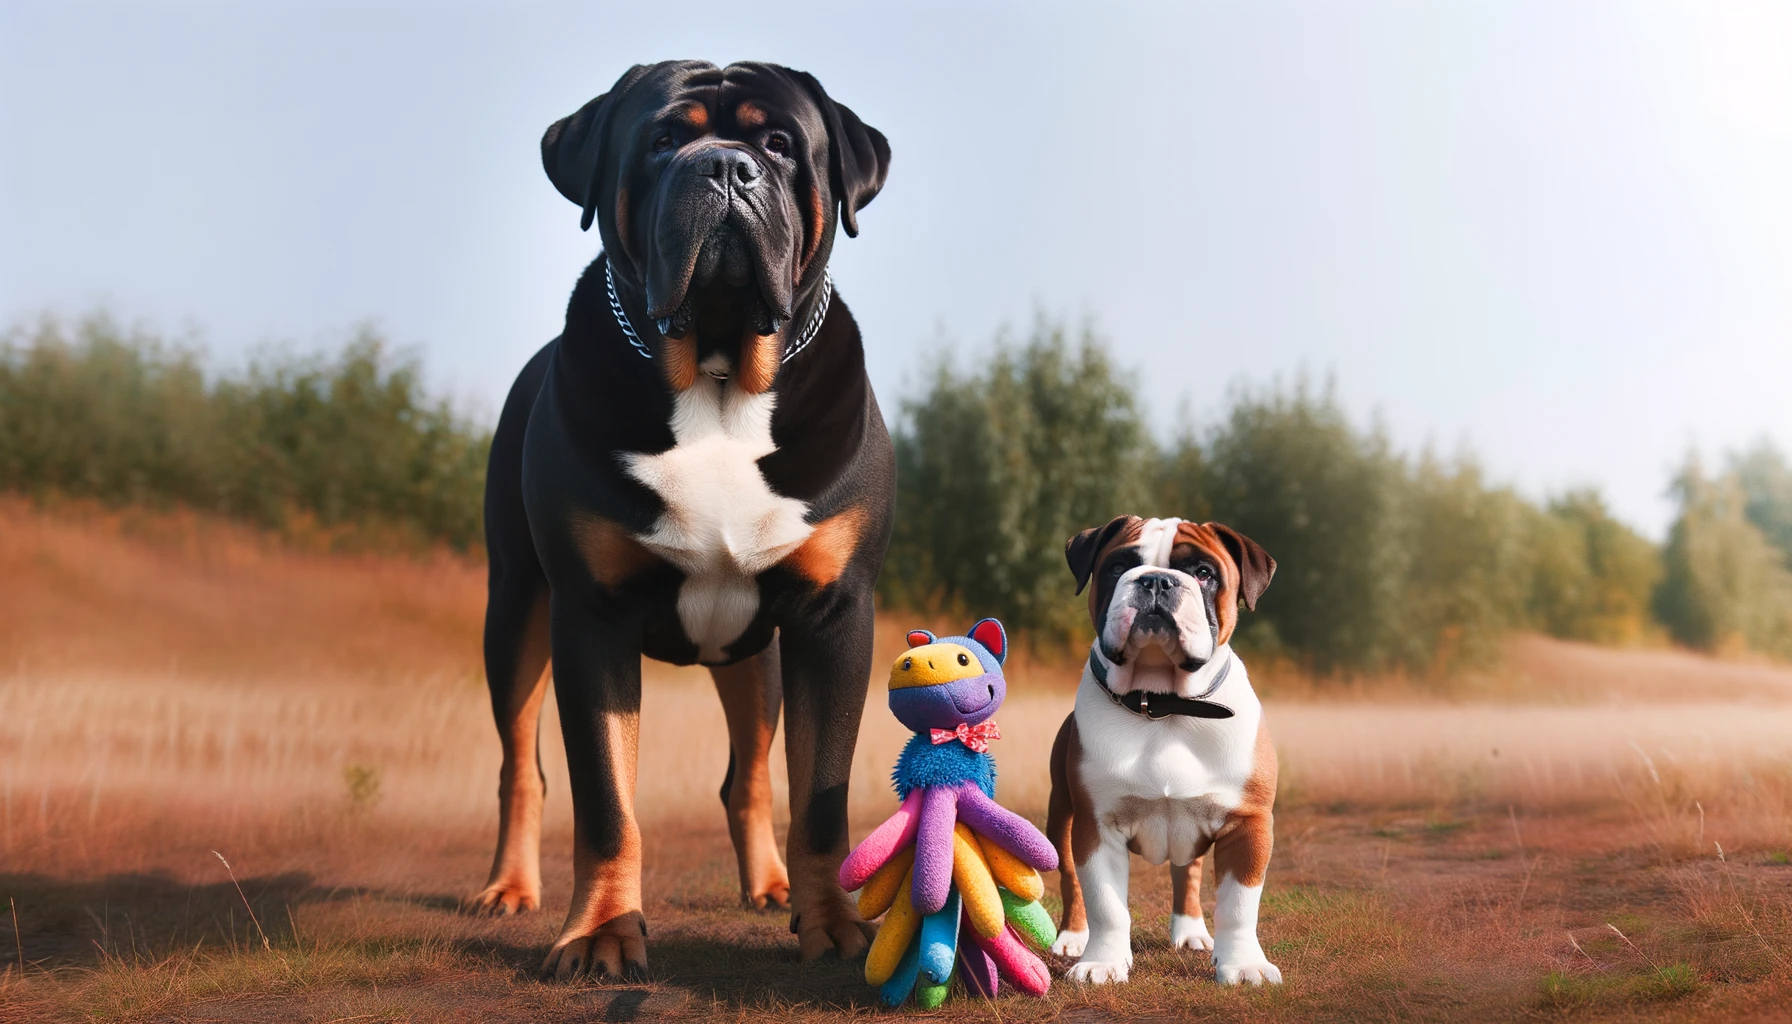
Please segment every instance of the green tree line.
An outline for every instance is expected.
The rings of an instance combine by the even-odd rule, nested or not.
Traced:
[[[481,544],[481,501],[490,430],[424,392],[417,359],[398,355],[373,331],[361,330],[334,356],[268,354],[237,372],[207,376],[197,353],[96,315],[70,325],[49,318],[0,335],[0,489],[43,497],[91,498],[114,504],[182,504],[281,529],[306,516],[324,524],[469,549]]]
[[[994,615],[1043,641],[1081,642],[1089,627],[1061,553],[1069,535],[1125,512],[1224,521],[1258,540],[1279,560],[1276,581],[1238,637],[1245,648],[1287,657],[1321,675],[1397,671],[1434,675],[1493,657],[1501,638],[1517,628],[1609,644],[1663,636],[1698,649],[1792,657],[1792,467],[1765,441],[1711,468],[1690,457],[1670,484],[1681,509],[1664,544],[1655,545],[1613,517],[1595,490],[1568,491],[1540,504],[1488,479],[1472,456],[1398,453],[1380,427],[1353,424],[1331,389],[1305,379],[1232,392],[1206,422],[1165,441],[1151,434],[1131,381],[1096,336],[1041,319],[1022,340],[1004,340],[971,371],[940,362],[901,405],[895,431],[899,476],[895,533],[879,588],[885,606]],[[128,504],[183,504],[279,529],[302,520],[477,551],[489,427],[424,390],[420,365],[364,329],[332,355],[266,354],[236,372],[208,373],[196,352],[96,315],[68,325],[48,319],[0,334],[0,491]]]
[[[1241,647],[1286,656],[1320,675],[1397,671],[1434,676],[1493,658],[1501,638],[1519,628],[1594,642],[1625,643],[1664,633],[1695,648],[1792,653],[1792,476],[1782,455],[1764,442],[1711,476],[1690,461],[1673,487],[1682,507],[1667,544],[1658,547],[1612,516],[1596,490],[1573,490],[1538,504],[1489,479],[1471,455],[1399,454],[1381,429],[1354,426],[1331,389],[1304,380],[1231,393],[1214,421],[1162,444],[1151,436],[1128,379],[1096,336],[1041,319],[1023,341],[1002,343],[971,372],[941,363],[902,406],[895,436],[900,480],[895,532],[879,590],[886,604],[996,615],[1037,637],[1076,641],[1087,636],[1086,606],[1074,596],[1061,551],[1072,533],[1125,513],[1225,521],[1263,544],[1279,561],[1275,583],[1238,635]]]

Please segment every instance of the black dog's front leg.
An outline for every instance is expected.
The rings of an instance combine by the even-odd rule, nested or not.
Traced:
[[[798,935],[802,958],[812,959],[833,948],[845,959],[862,954],[876,928],[864,921],[838,881],[838,870],[848,850],[848,794],[851,765],[865,700],[873,652],[874,612],[868,592],[838,595],[824,606],[820,615],[781,628],[780,651],[782,665],[791,824],[786,847],[791,880],[792,930]]]
[[[555,689],[567,756],[575,818],[574,892],[566,921],[543,966],[543,977],[564,980],[588,974],[632,979],[646,976],[645,921],[642,911],[642,846],[634,805],[641,696],[640,631],[605,620],[575,599],[556,592],[552,599],[551,623]]]

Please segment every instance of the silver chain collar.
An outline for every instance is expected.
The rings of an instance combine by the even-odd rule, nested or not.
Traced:
[[[830,307],[833,287],[830,269],[824,269],[824,277],[821,287],[821,295],[814,311],[795,340],[787,345],[779,363],[787,363],[810,344],[819,330]],[[652,360],[651,351],[638,335],[620,301],[616,288],[610,262],[605,255],[605,278],[607,297],[615,320],[633,349],[644,358]],[[711,374],[718,379],[727,379],[727,375]]]

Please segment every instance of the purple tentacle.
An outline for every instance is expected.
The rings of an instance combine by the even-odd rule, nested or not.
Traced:
[[[958,951],[963,977],[968,988],[972,993],[993,999],[999,991],[999,974],[997,964],[982,947],[967,938],[959,943]],[[960,931],[961,935],[969,936],[974,932],[967,917],[961,918]]]
[[[924,797],[920,809],[911,897],[915,910],[922,915],[937,913],[945,905],[951,883],[954,857],[953,838],[959,794],[954,788],[946,786],[924,786]]]
[[[1027,820],[1001,806],[987,796],[972,782],[954,787],[957,794],[956,814],[976,833],[993,841],[1039,871],[1057,870],[1058,854],[1047,837]]]

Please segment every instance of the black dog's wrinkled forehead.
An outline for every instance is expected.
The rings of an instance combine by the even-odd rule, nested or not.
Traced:
[[[659,128],[675,121],[697,131],[736,139],[772,126],[793,133],[815,174],[828,183],[833,201],[840,203],[841,221],[850,237],[858,234],[856,214],[882,187],[889,161],[889,147],[882,134],[862,123],[851,110],[831,99],[813,75],[770,63],[738,62],[722,68],[705,61],[670,61],[632,67],[605,93],[548,129],[542,140],[543,164],[551,181],[564,196],[585,210],[581,226],[588,229],[601,196],[620,182],[605,179],[632,165]]]

